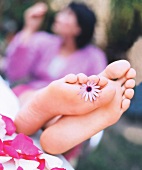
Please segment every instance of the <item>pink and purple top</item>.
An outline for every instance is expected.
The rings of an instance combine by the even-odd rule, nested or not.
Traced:
[[[51,82],[64,76],[70,73],[78,74],[79,73],[85,73],[87,76],[100,73],[107,65],[107,60],[105,55],[103,51],[93,45],[90,44],[83,48],[79,49],[68,57],[64,57],[59,54],[61,43],[62,45],[62,40],[59,36],[51,34],[44,32],[37,32],[33,34],[30,40],[26,45],[21,42],[21,32],[19,32],[14,38],[10,44],[7,49],[6,58],[6,70],[5,70],[7,78],[11,84],[20,84],[17,89],[17,93],[22,93],[20,92],[28,88],[37,89],[46,86]]]

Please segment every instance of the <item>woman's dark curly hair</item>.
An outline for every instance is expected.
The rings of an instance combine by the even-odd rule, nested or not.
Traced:
[[[96,17],[93,11],[87,7],[84,3],[79,3],[74,2],[70,3],[68,7],[74,12],[77,18],[78,23],[81,29],[81,31],[80,35],[76,37],[76,43],[78,48],[82,48],[88,44],[89,43],[90,43],[93,37],[95,25],[96,23]]]

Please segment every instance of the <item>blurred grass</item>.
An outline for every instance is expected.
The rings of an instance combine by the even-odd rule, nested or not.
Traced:
[[[104,135],[101,142],[97,148],[89,154],[83,155],[80,158],[76,170],[142,170],[142,145],[137,145],[126,140],[121,133],[118,133],[115,126],[112,126],[105,130]]]

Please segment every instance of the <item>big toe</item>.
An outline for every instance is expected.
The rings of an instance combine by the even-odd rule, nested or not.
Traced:
[[[118,80],[120,83],[122,85],[127,82],[127,84],[130,84],[126,81],[134,79],[136,75],[136,71],[132,68],[130,68],[125,75],[118,79]],[[134,85],[135,80],[132,81],[134,81],[133,83]],[[133,88],[133,87],[132,86],[132,88]]]
[[[124,60],[118,60],[120,61],[116,61],[108,65],[105,70],[101,73],[99,74],[101,75],[112,80],[116,79],[120,79],[121,78],[127,73],[130,68],[130,63],[128,61]]]

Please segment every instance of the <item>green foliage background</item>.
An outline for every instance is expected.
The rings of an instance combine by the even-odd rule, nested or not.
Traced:
[[[141,34],[141,32],[142,26],[141,28],[142,22],[142,0],[111,0],[111,17],[109,25],[107,25],[108,30],[107,35],[108,33],[108,45],[106,49],[106,52],[108,56],[110,61],[109,62],[122,58],[125,58],[127,50],[131,47],[136,40]]]

